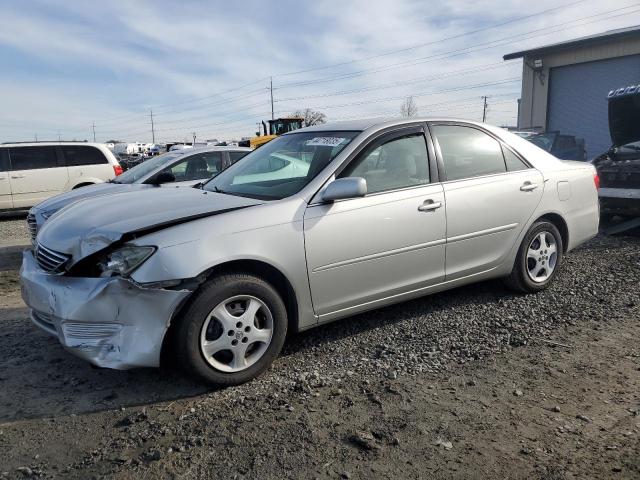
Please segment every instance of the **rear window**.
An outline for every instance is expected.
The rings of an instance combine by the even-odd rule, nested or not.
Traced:
[[[0,172],[5,172],[9,170],[9,163],[8,150],[6,149],[0,149]]]
[[[56,150],[54,146],[41,146],[37,147],[13,147],[9,149],[9,153],[11,162],[11,170],[15,171],[35,169],[42,169],[58,167]]]
[[[81,166],[103,164],[108,164],[108,161],[104,154],[97,148],[90,146],[61,146],[62,151],[65,159],[65,164],[68,166]]]

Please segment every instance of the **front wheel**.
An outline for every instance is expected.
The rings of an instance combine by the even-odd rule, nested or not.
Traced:
[[[529,293],[537,292],[546,289],[555,277],[562,262],[563,254],[563,243],[560,233],[555,225],[547,221],[538,221],[532,225],[522,241],[510,276],[505,279],[505,284],[510,288],[518,292]]]
[[[178,359],[184,368],[198,379],[206,383],[218,385],[237,385],[253,379],[266,370],[278,355],[284,343],[287,329],[287,317],[285,305],[276,290],[264,280],[251,274],[223,274],[204,284],[179,320],[176,334]]]

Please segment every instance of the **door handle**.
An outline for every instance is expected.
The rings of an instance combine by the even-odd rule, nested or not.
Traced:
[[[26,175],[12,175],[11,177],[12,179],[16,179],[25,178]]]
[[[536,184],[534,184],[528,181],[524,183],[520,188],[521,191],[527,192],[535,190],[539,186]]]
[[[432,200],[426,200],[423,204],[418,207],[418,211],[424,212],[431,211],[435,210],[439,208],[443,205],[441,201],[435,202]]]

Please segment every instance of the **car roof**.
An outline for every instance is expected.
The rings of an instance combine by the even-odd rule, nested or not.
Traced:
[[[198,153],[206,152],[225,151],[244,151],[249,152],[253,150],[248,147],[221,146],[202,146],[204,147],[189,148],[185,148],[174,150],[167,152],[178,155],[184,155]]]
[[[65,146],[70,145],[75,146],[79,145],[82,146],[107,147],[104,143],[95,142],[71,141],[39,141],[37,142],[8,142],[0,144],[0,147],[19,147],[30,146],[28,147],[37,146],[50,146],[63,145]]]
[[[410,124],[427,122],[448,121],[461,122],[469,124],[483,125],[481,123],[471,120],[458,118],[440,117],[420,117],[398,118],[379,118],[369,118],[353,120],[332,122],[303,128],[287,133],[287,135],[303,132],[343,131],[355,131],[378,130],[390,127]]]

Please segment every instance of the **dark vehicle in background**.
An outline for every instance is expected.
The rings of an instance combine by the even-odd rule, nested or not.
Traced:
[[[592,161],[599,174],[601,188],[599,194],[601,209],[601,213],[605,215],[640,216],[640,84],[638,84],[611,91],[608,95],[608,108],[609,126],[612,144],[609,150]]]
[[[526,137],[526,139],[542,149],[560,159],[567,160],[577,160],[582,161],[586,160],[586,152],[584,139],[578,138],[572,135],[565,135],[555,131],[552,131]]]

